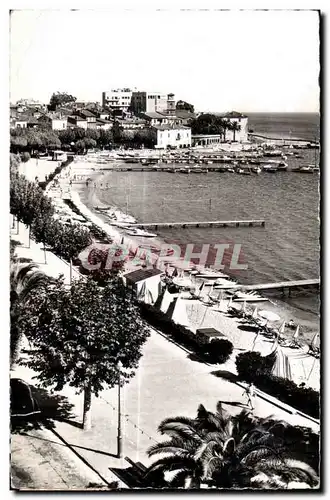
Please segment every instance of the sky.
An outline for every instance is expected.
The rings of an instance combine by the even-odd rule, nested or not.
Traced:
[[[10,21],[10,101],[14,102],[21,98],[33,98],[47,103],[54,91],[67,91],[79,100],[101,101],[102,91],[123,87],[166,93],[173,92],[177,98],[193,103],[197,111],[294,112],[317,112],[319,108],[319,20],[317,11],[251,11],[195,11],[170,10],[158,11],[147,8],[128,10],[119,7],[111,10],[13,10]]]

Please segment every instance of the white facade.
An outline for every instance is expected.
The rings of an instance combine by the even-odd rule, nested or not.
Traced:
[[[159,112],[166,111],[167,109],[167,95],[165,94],[153,93],[146,93],[146,112]]]
[[[133,113],[154,112],[162,112],[167,111],[168,105],[168,95],[157,92],[134,91],[132,94],[132,100],[131,105]]]
[[[155,127],[151,127],[155,132],[156,140],[155,144],[155,148],[160,149],[165,149],[170,146],[171,147],[178,148],[191,147],[191,129],[187,127],[169,126],[157,126]]]
[[[247,116],[237,112],[232,112],[225,114],[224,118],[232,123],[236,122],[240,129],[239,131],[233,131],[228,129],[226,132],[226,141],[247,142],[248,140],[248,118]]]
[[[63,130],[67,129],[67,118],[55,118],[57,119],[52,119],[52,130]]]
[[[132,96],[132,91],[127,88],[122,89],[112,89],[111,91],[103,92],[102,95],[102,103],[103,107],[109,107],[115,110],[127,111],[131,104]]]

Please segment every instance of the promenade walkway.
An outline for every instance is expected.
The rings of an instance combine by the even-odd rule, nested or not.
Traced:
[[[149,446],[162,439],[157,433],[157,427],[164,418],[178,415],[195,416],[198,405],[202,402],[209,410],[213,410],[220,399],[232,414],[242,410],[241,404],[246,402],[242,394],[244,388],[230,380],[232,376],[231,359],[226,365],[210,366],[191,359],[183,349],[151,329],[151,334],[143,349],[143,354],[136,375],[124,388],[122,394],[123,445],[124,455],[135,461],[140,461],[147,466],[150,462],[145,452]],[[52,433],[79,457],[105,482],[111,482],[117,479],[109,468],[114,467],[127,467],[127,462],[123,459],[116,459],[117,417],[117,388],[105,390],[92,402],[92,430],[84,431],[76,424],[82,421],[82,395],[78,395],[67,385],[60,394],[72,404],[71,415],[66,421],[56,422]],[[264,417],[272,415],[279,419],[283,419],[293,424],[311,427],[317,432],[319,428],[318,424],[305,417],[292,413],[275,400],[271,403],[258,393],[255,402],[255,414]],[[40,267],[46,273],[54,277],[61,273],[65,276],[65,280],[69,283],[69,266],[54,255],[47,254],[47,264],[43,264],[43,249],[31,241],[31,248],[17,247],[17,254],[41,263]],[[34,374],[30,369],[19,367],[11,374],[32,383]],[[27,231],[22,225],[18,236],[12,229],[13,236],[26,245],[27,239]]]

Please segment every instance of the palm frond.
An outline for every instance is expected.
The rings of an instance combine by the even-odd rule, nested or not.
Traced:
[[[194,428],[189,425],[179,422],[175,422],[171,421],[164,424],[159,425],[159,431],[163,434],[168,434],[172,436],[177,436],[183,439],[193,439],[200,443],[201,438],[198,434]]]
[[[168,453],[178,456],[185,456],[189,454],[190,453],[187,449],[173,445],[173,443],[169,442],[165,442],[167,443],[159,443],[154,445],[148,449],[147,453],[149,457],[153,456],[156,454],[170,454]]]
[[[176,473],[173,477],[169,482],[169,486],[175,488],[181,488],[185,487],[186,481],[189,476],[190,476],[191,472],[188,470],[183,469]]]
[[[155,462],[148,468],[146,472],[146,476],[152,472],[156,470],[161,470],[164,472],[168,472],[178,470],[195,470],[196,466],[195,462],[194,462],[193,458],[187,457],[181,457],[172,456],[168,457],[164,457],[160,459]]]

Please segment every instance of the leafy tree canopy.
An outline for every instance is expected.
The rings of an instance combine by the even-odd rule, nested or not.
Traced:
[[[75,97],[71,95],[66,92],[55,92],[51,96],[49,105],[50,109],[54,110],[58,107],[76,101],[76,97]]]
[[[46,291],[36,291],[28,307],[25,308],[21,317],[20,327],[34,345],[34,355],[24,363],[37,372],[40,384],[44,386],[55,386],[55,390],[61,390],[67,383],[81,393],[88,385],[97,396],[104,387],[113,387],[118,381],[117,361],[123,364],[122,380],[127,381],[133,376],[141,355],[141,349],[150,333],[140,317],[138,306],[122,283],[117,280],[108,283],[104,288],[100,288],[92,279],[74,281],[69,289],[65,286],[62,279],[58,279],[55,284],[49,285]]]
[[[176,102],[176,109],[179,110],[186,110],[192,112],[190,113],[194,113],[194,106],[186,101],[180,100]]]

